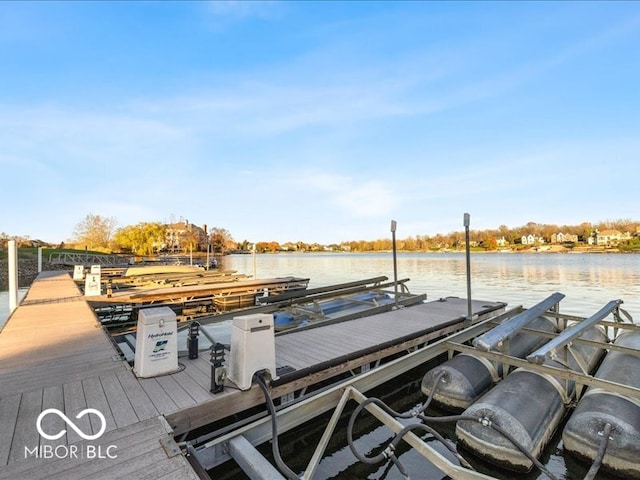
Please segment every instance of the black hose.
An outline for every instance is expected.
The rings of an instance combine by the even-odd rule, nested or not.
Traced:
[[[535,466],[552,480],[559,480],[550,471],[515,438],[500,426],[492,422],[487,422],[482,424],[493,429],[502,435],[508,440],[535,465]],[[428,417],[420,414],[419,418],[425,422],[442,423],[462,421],[481,422],[481,419],[470,415],[457,415],[442,417]]]
[[[349,446],[352,452],[361,462],[372,465],[380,462],[389,459],[397,466],[401,474],[406,478],[408,478],[406,471],[394,453],[398,445],[404,436],[412,430],[419,429],[431,434],[434,438],[442,443],[455,457],[463,466],[472,470],[473,468],[440,433],[428,425],[420,423],[412,424],[405,427],[397,433],[384,451],[374,457],[367,457],[359,452],[356,447],[353,438],[353,428],[356,418],[365,407],[370,404],[375,404],[386,413],[396,418],[401,418],[406,419],[415,417],[420,418],[431,402],[438,382],[445,372],[441,372],[435,379],[434,386],[429,396],[419,409],[415,409],[408,412],[402,413],[397,412],[391,408],[385,403],[379,399],[373,397],[365,400],[356,407],[351,416],[347,428],[347,438]]]
[[[437,417],[423,415],[432,400],[441,377],[446,373],[441,371],[434,381],[434,385],[427,399],[419,409],[403,413],[396,412],[378,398],[368,398],[358,405],[351,415],[347,428],[347,438],[349,446],[352,452],[361,462],[372,465],[390,458],[406,478],[406,474],[399,461],[394,454],[396,447],[404,436],[413,429],[420,429],[429,432],[452,453],[465,468],[473,469],[469,463],[436,431],[427,424],[432,423],[444,423],[455,422],[463,420],[482,423],[498,432],[508,440],[521,452],[542,472],[552,480],[559,480],[550,471],[515,438],[500,426],[492,422],[482,422],[483,419],[463,414]],[[416,417],[423,422],[409,425],[403,428],[392,440],[385,450],[374,457],[367,457],[358,452],[353,441],[353,427],[357,416],[368,404],[374,404],[381,408],[384,412],[396,418],[409,418]],[[595,462],[590,471],[595,469],[592,477],[587,476],[584,480],[592,480],[600,466],[606,447],[611,426],[607,424],[609,428],[606,432],[605,436],[607,440],[603,440]]]
[[[301,478],[293,472],[285,463],[282,459],[279,448],[278,439],[278,428],[275,407],[270,395],[264,379],[263,373],[261,371],[255,375],[258,383],[263,392],[268,409],[271,416],[272,430],[272,452],[277,466],[282,473],[290,480],[298,480]]]
[[[597,474],[602,464],[603,458],[605,454],[607,448],[612,427],[611,423],[606,423],[603,433],[603,437],[593,463],[591,467],[585,476],[583,480],[593,480]]]

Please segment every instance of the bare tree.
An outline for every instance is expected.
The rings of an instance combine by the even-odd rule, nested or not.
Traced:
[[[74,239],[77,245],[86,246],[91,249],[100,248],[108,248],[108,247],[118,221],[113,217],[105,217],[89,213],[77,224],[74,230]]]
[[[222,253],[226,252],[229,248],[233,248],[234,241],[230,232],[223,228],[218,227],[214,227],[211,231],[209,238],[213,251],[217,253]]]

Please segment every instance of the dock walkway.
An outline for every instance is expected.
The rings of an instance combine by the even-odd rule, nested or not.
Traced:
[[[141,380],[135,376],[66,272],[46,272],[37,278],[21,305],[13,314],[0,334],[0,467],[0,479],[19,478],[120,478],[162,478],[198,478],[172,438],[265,402],[257,385],[246,393],[230,387],[218,395],[210,394],[211,370],[207,354],[193,360],[180,358],[182,369],[179,373]],[[288,367],[271,389],[272,398],[291,396],[326,380],[364,369],[377,362],[412,350],[463,327],[467,310],[466,299],[449,298],[359,319],[276,336],[276,367]],[[38,416],[48,408],[59,409],[86,435],[100,433],[101,422],[93,412],[76,419],[77,414],[88,408],[96,409],[104,415],[106,426],[105,434],[95,440],[85,440],[59,416],[50,413],[42,418],[42,431],[51,434],[67,430],[61,438],[49,441],[39,435],[36,426]],[[40,457],[48,444],[64,453],[74,446],[87,455],[89,448],[116,446],[117,458],[36,458],[34,447],[40,447]],[[482,318],[504,310],[504,303],[472,301],[473,314]]]
[[[166,474],[173,478],[198,478],[182,455],[168,456],[159,440],[173,439],[166,422],[144,392],[126,363],[121,360],[108,336],[104,331],[67,272],[47,272],[39,275],[20,306],[13,314],[0,334],[0,467],[0,479],[25,478],[114,478],[122,476],[160,478]],[[42,432],[52,435],[66,429],[63,437],[53,440],[42,438],[37,429],[37,418],[46,409],[55,408],[72,420],[85,435],[98,433],[101,421],[93,414],[87,414],[76,420],[78,413],[89,407],[101,411],[106,421],[106,433],[95,441],[84,440],[55,413],[42,417]],[[112,458],[92,458],[91,453],[107,455],[106,447],[116,446],[109,451]],[[46,456],[47,446],[51,446],[53,458],[35,458]],[[149,464],[153,458],[153,469],[139,470]]]

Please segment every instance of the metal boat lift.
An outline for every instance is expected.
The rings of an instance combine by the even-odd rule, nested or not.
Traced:
[[[334,408],[333,414],[318,445],[301,478],[312,479],[346,404],[352,399],[361,404],[366,398],[363,393],[393,379],[399,375],[447,353],[451,356],[456,352],[472,353],[511,367],[524,367],[584,386],[595,386],[640,400],[640,389],[596,378],[586,373],[540,365],[540,358],[550,355],[560,358],[565,354],[569,354],[573,342],[588,342],[577,338],[583,330],[598,323],[606,328],[640,331],[640,325],[624,322],[620,312],[630,318],[620,307],[621,301],[613,301],[588,319],[559,313],[555,308],[546,312],[535,313],[557,318],[558,323],[577,322],[575,326],[557,334],[528,330],[553,340],[530,356],[530,361],[509,356],[494,350],[485,351],[469,345],[472,340],[526,310],[519,306],[495,317],[482,321],[444,339],[332,387],[322,392],[281,409],[277,413],[278,433],[288,431]],[[248,424],[200,439],[182,443],[195,464],[201,467],[201,471],[213,468],[231,459],[235,460],[251,479],[284,478],[254,447],[272,439],[271,417],[265,416]],[[493,477],[468,469],[442,455],[416,435],[409,433],[402,438],[425,458],[448,476],[458,479],[489,479]],[[369,404],[365,408],[395,433],[399,432],[404,426],[377,406]],[[628,351],[633,350],[606,343],[592,342],[610,350]],[[611,312],[614,318],[613,322],[604,320]],[[635,355],[640,355],[640,351],[632,351]]]

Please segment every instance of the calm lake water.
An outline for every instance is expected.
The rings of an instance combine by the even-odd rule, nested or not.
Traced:
[[[9,315],[9,296],[8,291],[0,291],[0,329],[1,331]],[[28,288],[20,288],[18,291],[18,302],[22,301],[27,292]]]
[[[589,316],[611,300],[622,299],[624,308],[635,318],[640,318],[640,254],[545,254],[483,253],[471,255],[472,299],[507,302],[511,306],[521,305],[529,307],[554,292],[560,292],[566,295],[560,306],[560,312]],[[310,288],[385,275],[393,280],[393,263],[391,253],[367,253],[359,254],[337,253],[292,254],[247,255],[231,255],[223,258],[223,267],[251,275],[256,271],[257,277],[296,276],[310,278]],[[412,293],[427,293],[427,301],[449,296],[466,297],[466,266],[464,253],[398,253],[398,279],[409,278],[408,286]]]
[[[557,291],[566,295],[560,306],[560,312],[584,316],[590,316],[611,300],[622,299],[624,307],[637,322],[640,317],[640,254],[528,254],[497,253],[493,254],[472,254],[472,298],[507,302],[511,307],[519,305],[529,307]],[[385,275],[393,279],[392,254],[347,254],[319,253],[312,254],[234,255],[223,258],[223,267],[251,275],[255,272],[259,278],[290,275],[310,278],[310,288]],[[465,255],[457,253],[429,254],[398,254],[398,278],[411,278],[408,284],[412,293],[427,293],[428,301],[448,296],[466,297],[466,272]],[[357,462],[346,443],[345,415],[314,478],[321,480],[380,479],[399,480],[403,478],[395,467],[384,464],[366,466]],[[298,473],[305,469],[329,419],[326,415],[281,436],[281,449],[285,462]],[[425,400],[418,386],[428,366],[410,372],[369,394],[381,397],[396,411],[408,412]],[[541,460],[559,480],[578,480],[584,478],[589,466],[562,455],[561,427]],[[388,429],[363,414],[357,423],[356,438],[361,451],[380,452],[392,437]],[[412,479],[438,479],[447,478],[401,441],[401,448],[396,453],[407,469]],[[500,471],[474,459],[472,463],[478,471],[506,480],[516,478],[530,480],[548,478],[535,470],[526,475]],[[215,480],[248,478],[235,464],[230,462],[210,472]],[[259,448],[270,459],[270,445],[266,444]],[[442,455],[448,454],[437,442],[430,442]],[[441,433],[454,439],[453,426]],[[597,477],[602,480],[614,480],[601,472]]]

